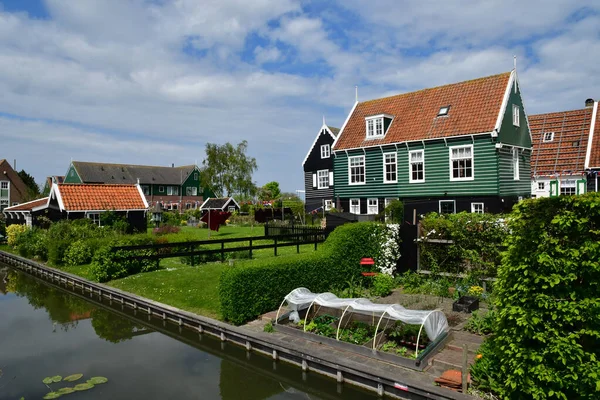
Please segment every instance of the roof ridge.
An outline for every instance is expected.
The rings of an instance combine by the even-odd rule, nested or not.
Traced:
[[[137,184],[126,184],[106,183],[66,183],[62,182],[64,183],[57,183],[58,185],[65,186],[107,186],[132,187],[137,186]]]
[[[195,164],[191,164],[179,166],[173,166],[175,167],[170,166],[154,165],[127,164],[117,163],[95,162],[84,161],[72,161],[72,163],[76,163],[92,165],[104,166],[127,167],[131,167],[154,168],[173,168],[175,169],[189,167],[195,167]]]
[[[419,89],[414,91],[397,94],[388,96],[370,99],[357,104],[363,105],[371,102],[388,99],[405,96],[418,93],[436,89],[444,88],[446,87],[475,82],[492,78],[497,78],[503,76],[509,75],[513,72],[511,71],[501,73],[467,80],[458,82],[441,85],[432,87]]]
[[[552,114],[569,113],[579,111],[587,111],[589,108],[590,112],[592,109],[588,107],[584,107],[584,108],[573,109],[569,110],[563,110],[550,112],[544,113],[534,114],[528,115],[529,118],[534,117],[542,116],[546,116]]]

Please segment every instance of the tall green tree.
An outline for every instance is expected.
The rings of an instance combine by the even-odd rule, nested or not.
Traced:
[[[24,170],[22,170],[17,173],[21,179],[27,187],[27,191],[25,201],[33,200],[40,196],[40,189],[36,182],[34,178]]]
[[[279,185],[279,183],[275,181],[271,181],[260,188],[259,193],[259,198],[264,201],[280,199],[281,195],[281,191]]]
[[[229,143],[222,145],[207,143],[206,148],[206,157],[203,161],[203,167],[202,176],[204,185],[208,185],[217,196],[230,196],[234,194],[251,195],[255,194],[256,190],[256,186],[252,181],[252,174],[257,168],[256,159],[246,155],[248,144],[246,139],[235,146]]]

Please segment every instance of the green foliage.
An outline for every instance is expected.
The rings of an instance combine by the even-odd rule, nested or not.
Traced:
[[[363,345],[373,339],[375,330],[375,326],[360,322],[353,322],[350,327],[346,328],[340,329],[339,340],[359,345]]]
[[[275,330],[273,326],[273,322],[272,321],[268,321],[263,328],[263,331],[269,333],[273,333]]]
[[[392,291],[396,284],[394,279],[392,276],[385,274],[377,274],[373,279],[373,285],[370,290],[372,295],[377,296],[385,296],[389,295]]]
[[[92,256],[92,250],[89,245],[87,241],[82,240],[78,240],[71,243],[66,250],[63,259],[65,265],[72,266],[80,265],[90,263]]]
[[[48,240],[48,259],[49,263],[55,266],[59,266],[64,265],[64,258],[66,251],[70,245],[71,242],[68,240]]]
[[[181,216],[178,212],[174,211],[167,211],[162,213],[162,220],[161,225],[166,225],[174,227],[179,227],[181,224]]]
[[[375,239],[382,226],[372,223],[354,223],[340,226],[330,235],[319,252],[306,254],[265,259],[254,260],[249,264],[225,270],[220,279],[219,293],[223,318],[236,324],[241,324],[263,313],[277,308],[284,296],[297,287],[306,287],[315,292],[324,292],[349,280],[359,276],[363,269],[360,265],[360,258],[370,256],[376,258],[379,254],[379,243]]]
[[[131,228],[125,216],[117,214],[114,210],[110,210],[100,214],[100,221],[102,226],[106,228],[110,228],[118,233],[123,234],[130,232]]]
[[[7,240],[7,244],[12,247],[14,248],[16,245],[18,238],[19,235],[25,232],[29,228],[25,225],[21,225],[13,224],[14,225],[10,225],[6,228]]]
[[[514,216],[508,224],[512,234],[508,239],[508,251],[498,272],[498,281],[495,288],[497,317],[494,323],[495,333],[480,349],[482,356],[472,368],[472,377],[481,389],[493,391],[502,399],[598,399],[600,395],[600,296],[600,193],[589,193],[584,195],[547,198],[520,202],[515,208]]]
[[[489,334],[493,332],[493,324],[496,318],[496,314],[494,310],[490,310],[482,315],[480,310],[478,310],[473,312],[471,316],[467,322],[465,326],[465,330],[481,335]]]
[[[17,173],[23,182],[27,187],[27,192],[24,197],[22,201],[24,202],[34,200],[40,196],[40,189],[36,182],[34,178],[24,170],[22,170]]]
[[[131,237],[113,240],[96,251],[93,257],[90,268],[90,272],[96,281],[103,282],[121,278],[142,272],[147,272],[159,269],[156,262],[152,260],[142,259],[134,259],[133,257],[153,254],[152,250],[123,250],[113,251],[113,247],[152,244],[154,243],[153,237],[146,235],[140,235]]]
[[[390,202],[384,211],[385,216],[388,216],[388,222],[402,224],[404,217],[404,207],[403,203],[399,200],[395,199]]]
[[[496,277],[497,269],[501,262],[501,253],[503,241],[508,234],[506,227],[502,220],[502,216],[490,214],[480,214],[463,212],[456,214],[444,214],[430,213],[421,221],[422,235],[419,245],[422,268],[434,272],[465,273],[480,277]],[[452,240],[453,244],[432,243],[429,239],[437,239]]]
[[[257,168],[257,164],[255,158],[246,156],[246,152],[248,147],[248,142],[244,140],[235,147],[229,143],[222,145],[210,143],[206,143],[206,156],[203,162],[202,179],[203,186],[208,186],[214,191],[217,197],[229,196],[235,193],[247,195],[252,194],[256,191],[255,186],[252,181],[252,174]]]
[[[26,230],[17,236],[16,241],[16,246],[20,256],[27,258],[37,258],[43,261],[46,261],[48,257],[48,242],[46,232],[40,229],[34,227],[34,228]]]
[[[280,198],[281,194],[279,183],[275,181],[271,181],[266,184],[259,189],[258,198],[263,201],[275,200]]]

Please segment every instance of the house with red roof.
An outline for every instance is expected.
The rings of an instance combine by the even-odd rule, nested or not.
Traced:
[[[598,112],[598,102],[588,98],[583,109],[555,112],[530,116],[530,120],[533,143],[533,149],[531,162],[532,174],[532,196],[537,197],[582,194],[588,191],[598,191],[599,187],[600,155],[600,122]]]
[[[18,174],[6,159],[0,159],[0,212],[2,212],[5,208],[19,204],[27,197],[27,187]]]
[[[531,135],[516,70],[501,74],[368,101],[355,103],[332,147],[334,158],[334,193],[343,210],[356,214],[378,214],[394,199],[401,199],[405,205],[405,219],[412,220],[413,212],[424,214],[428,212],[453,213],[464,211],[480,213],[509,211],[516,202],[531,195],[530,171]]]
[[[52,186],[49,197],[6,209],[4,213],[8,224],[21,223],[36,224],[36,217],[44,215],[52,221],[56,221],[65,219],[70,220],[86,218],[101,226],[102,222],[101,215],[108,211],[112,211],[119,215],[125,217],[130,226],[132,231],[146,231],[146,215],[148,204],[139,184],[78,184],[56,183]]]

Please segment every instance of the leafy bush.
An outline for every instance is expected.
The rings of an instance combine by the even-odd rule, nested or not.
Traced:
[[[372,295],[377,296],[386,296],[390,294],[395,286],[395,281],[393,277],[389,275],[385,274],[379,274],[374,277],[373,281],[373,285],[370,290]]]
[[[7,244],[10,246],[14,248],[16,246],[17,240],[19,235],[25,232],[29,228],[25,225],[20,225],[14,224],[7,227],[6,228],[7,240]]]
[[[74,266],[79,265],[86,264],[90,262],[92,257],[92,251],[87,241],[77,240],[70,244],[65,252],[63,260],[65,265]]]
[[[147,272],[155,270],[159,268],[155,260],[133,259],[131,257],[154,254],[152,250],[122,250],[114,251],[112,247],[150,244],[154,243],[152,237],[145,235],[141,235],[132,237],[113,240],[108,243],[97,250],[92,259],[90,270],[91,274],[97,281],[102,282],[121,278],[142,272]]]
[[[45,231],[34,227],[35,228],[24,230],[16,239],[16,246],[21,256],[27,258],[32,258],[36,257],[46,262],[48,255],[47,241]]]
[[[55,266],[60,266],[64,264],[64,259],[65,253],[70,245],[71,241],[69,240],[48,240],[48,259],[49,263]]]
[[[404,206],[401,201],[396,199],[391,201],[385,209],[384,213],[388,218],[389,222],[397,223],[399,224],[403,223],[404,215]]]
[[[481,316],[481,311],[478,310],[473,312],[471,316],[467,322],[465,326],[465,330],[481,335],[489,334],[493,332],[493,324],[496,317],[495,311],[491,310]]]
[[[181,216],[179,212],[177,211],[167,211],[162,213],[162,224],[167,225],[175,226],[179,226],[181,222]]]
[[[180,232],[181,228],[177,226],[169,225],[165,224],[157,228],[154,228],[152,232],[156,235],[159,236],[170,234],[172,234]]]
[[[490,390],[502,398],[519,399],[599,399],[600,392],[600,296],[600,193],[590,193],[577,196],[563,196],[524,201],[517,204],[508,228],[513,232],[508,238],[508,250],[498,271],[498,280],[495,287],[496,307],[495,334],[485,342],[480,351],[482,356],[472,368],[472,377],[481,389]]]

